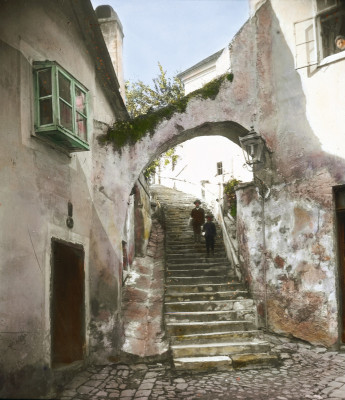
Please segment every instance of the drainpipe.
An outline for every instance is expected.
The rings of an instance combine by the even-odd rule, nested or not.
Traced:
[[[262,231],[263,239],[262,237],[263,249],[263,255],[264,259],[263,261],[263,265],[264,293],[264,304],[265,324],[265,330],[267,333],[268,329],[268,317],[267,296],[267,263],[266,250],[267,252],[266,245],[266,236],[265,215],[265,197],[262,193],[261,198],[262,196]]]

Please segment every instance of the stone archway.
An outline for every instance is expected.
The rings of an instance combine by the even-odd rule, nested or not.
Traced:
[[[136,178],[145,167],[153,160],[168,149],[193,138],[204,136],[221,136],[225,137],[235,144],[239,145],[239,137],[243,135],[249,131],[251,122],[249,118],[243,118],[239,111],[233,112],[229,115],[229,107],[221,107],[221,100],[218,105],[214,103],[218,100],[203,100],[195,98],[191,100],[185,113],[181,114],[177,113],[169,120],[163,120],[156,129],[153,135],[147,135],[131,148],[131,155],[135,157],[135,174],[132,178]],[[224,81],[224,86],[228,84]],[[250,113],[243,113],[247,115]]]

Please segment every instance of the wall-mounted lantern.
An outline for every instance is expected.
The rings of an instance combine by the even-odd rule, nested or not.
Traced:
[[[263,151],[265,144],[265,142],[261,135],[254,131],[252,126],[251,129],[245,136],[239,138],[246,162],[248,165],[252,165],[257,164],[263,162]]]

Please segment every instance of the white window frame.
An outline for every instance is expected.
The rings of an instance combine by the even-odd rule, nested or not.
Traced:
[[[221,161],[219,162],[217,162],[217,176],[223,175],[224,172],[223,167],[223,162]]]
[[[345,50],[325,57],[323,55],[323,46],[322,42],[320,18],[324,13],[340,6],[340,0],[336,0],[336,4],[317,12],[317,0],[313,0],[313,16],[309,18],[295,22],[294,24],[295,44],[295,68],[298,69],[308,67],[313,65],[322,66],[338,60],[345,59]],[[307,37],[304,41],[299,33],[304,31],[297,29],[304,26],[308,26],[308,30],[312,29],[313,34],[312,38]]]

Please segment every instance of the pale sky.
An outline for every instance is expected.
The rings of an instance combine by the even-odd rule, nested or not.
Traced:
[[[152,84],[152,78],[156,77],[159,72],[157,64],[159,61],[170,77],[188,68],[223,48],[229,44],[231,40],[248,18],[249,14],[248,0],[90,0],[95,8],[100,5],[111,5],[118,15],[122,23],[124,31],[124,70],[125,78],[134,81],[141,80],[148,84]]]

